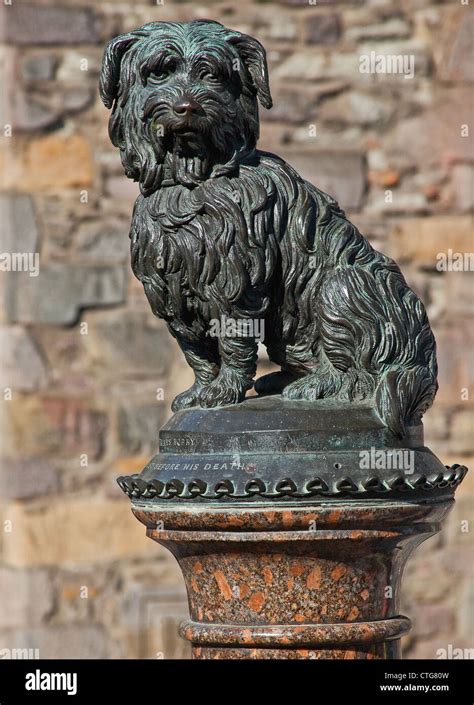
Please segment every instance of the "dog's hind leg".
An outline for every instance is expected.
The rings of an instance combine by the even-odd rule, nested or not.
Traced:
[[[363,370],[357,370],[353,368],[342,370],[336,368],[323,352],[321,356],[321,363],[317,370],[306,375],[295,381],[283,390],[283,397],[290,399],[303,399],[312,401],[325,398],[337,398],[344,401],[362,400],[373,395],[375,384],[373,377]]]
[[[316,313],[319,317],[321,341],[320,366],[318,371],[290,385],[284,391],[284,396],[293,399],[312,399],[334,397],[342,400],[369,399],[386,425],[395,435],[403,436],[406,425],[418,423],[423,412],[430,406],[436,390],[435,344],[423,306],[406,284],[398,269],[388,261],[372,261],[370,269],[356,266],[336,268],[326,279],[316,303]]]
[[[198,405],[199,395],[203,388],[209,384],[215,379],[219,372],[219,366],[217,362],[210,353],[210,350],[198,344],[181,339],[173,333],[176,337],[187,362],[193,370],[195,377],[195,381],[190,388],[176,396],[172,404],[172,410],[175,412],[181,409],[187,408]]]
[[[376,289],[376,282],[371,274],[356,267],[341,267],[331,273],[322,286],[315,304],[315,316],[318,320],[320,340],[317,368],[288,386],[283,393],[286,398],[313,400],[327,398],[336,398],[347,401],[360,400],[373,397],[376,385],[376,370],[370,370],[371,346],[376,347],[380,337],[380,330],[386,315],[378,300],[380,293]],[[358,295],[363,295],[365,299],[363,306],[357,299]],[[373,301],[369,295],[373,288]]]

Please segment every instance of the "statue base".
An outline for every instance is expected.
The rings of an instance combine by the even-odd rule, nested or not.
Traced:
[[[159,433],[159,452],[139,475],[119,478],[118,483],[131,499],[133,512],[147,528],[147,535],[168,548],[178,560],[186,582],[191,619],[182,625],[181,633],[192,642],[194,658],[278,658],[331,659],[400,658],[400,637],[410,629],[410,619],[398,613],[402,570],[414,547],[440,530],[441,522],[452,507],[455,487],[462,481],[467,469],[461,466],[445,467],[423,444],[422,426],[410,429],[404,439],[393,437],[370,406],[353,403],[287,401],[275,396],[251,398],[239,405],[212,409],[194,408],[177,412]]]

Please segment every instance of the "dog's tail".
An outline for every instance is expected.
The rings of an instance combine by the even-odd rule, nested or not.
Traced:
[[[428,367],[419,365],[412,368],[406,368],[402,366],[384,372],[379,380],[375,394],[375,404],[378,414],[394,435],[401,437],[405,435],[407,422],[410,425],[415,425],[421,421],[421,417],[431,405],[437,390],[436,378]]]
[[[365,385],[364,399],[372,396],[374,405],[383,422],[396,436],[403,437],[407,426],[418,425],[423,414],[431,405],[437,390],[436,345],[423,304],[407,285],[395,263],[376,252],[368,252],[365,266],[337,267],[325,283],[319,302],[318,317],[321,322],[321,343],[325,356],[335,369],[345,374],[346,380],[356,379],[351,392],[362,386],[356,383],[372,378],[373,386]]]
[[[415,294],[407,287],[401,300],[394,295],[394,286],[388,288],[392,293],[389,306],[392,310],[392,315],[398,312],[400,302],[405,301],[404,322],[405,330],[390,364],[383,364],[379,373],[375,394],[375,405],[380,417],[394,434],[400,437],[406,434],[406,426],[414,426],[421,422],[422,417],[432,404],[438,388],[437,377],[436,344],[424,306]]]

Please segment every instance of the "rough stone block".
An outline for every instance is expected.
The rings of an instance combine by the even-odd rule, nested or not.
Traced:
[[[106,194],[122,203],[124,199],[127,203],[127,208],[129,208],[129,203],[132,205],[139,195],[139,189],[138,184],[123,176],[113,176],[107,179],[105,186]]]
[[[71,187],[87,187],[92,185],[94,177],[94,164],[89,143],[80,135],[63,135],[54,134],[33,140],[24,148],[11,149],[10,141],[5,140],[0,150],[0,169],[3,173],[3,190],[38,192],[60,190],[63,194],[65,189]],[[79,201],[79,195],[77,191],[75,201]]]
[[[358,41],[362,40],[385,39],[390,39],[405,38],[409,36],[411,32],[410,25],[403,19],[395,17],[380,23],[375,22],[365,25],[358,25],[348,28],[346,34],[348,39]]]
[[[65,90],[60,97],[60,105],[61,109],[68,113],[74,113],[83,111],[92,104],[95,96],[92,90],[86,86],[78,86]]]
[[[33,204],[31,197],[26,195],[18,195],[0,194],[0,217],[2,226],[0,232],[0,252],[5,253],[19,252],[33,253],[38,251],[38,232]]]
[[[451,609],[442,605],[425,605],[421,604],[416,606],[412,614],[414,624],[413,628],[417,639],[426,639],[452,630],[454,623],[454,615]]]
[[[82,262],[89,260],[91,264],[102,261],[110,263],[126,262],[128,266],[130,245],[129,234],[129,222],[97,220],[86,222],[80,225],[75,236],[75,252]]]
[[[442,326],[434,330],[437,343],[438,373],[439,390],[435,400],[436,407],[445,406],[458,406],[462,403],[466,404],[466,391],[469,399],[473,399],[474,391],[474,365],[472,361],[472,352],[474,348],[474,334],[472,325],[457,325]]]
[[[334,13],[328,14],[319,14],[308,17],[305,22],[305,39],[308,44],[332,44],[338,41],[341,33],[341,19],[339,14]]]
[[[446,569],[439,560],[434,560],[432,553],[430,556],[430,540],[418,548],[416,557],[409,562],[405,570],[403,589],[406,601],[415,602],[426,605],[439,603],[443,601],[447,595],[455,589],[458,578],[456,574]]]
[[[452,174],[452,183],[453,199],[456,210],[463,212],[469,212],[474,210],[474,166],[469,164],[457,164],[453,167]]]
[[[391,100],[385,97],[357,91],[352,91],[338,96],[332,99],[325,101],[318,112],[318,118],[329,122],[333,125],[338,123],[345,124],[353,124],[365,126],[380,125],[386,124],[394,114],[395,106]]]
[[[54,125],[59,121],[59,114],[57,110],[39,103],[29,91],[17,90],[14,95],[12,102],[12,113],[9,119],[15,132],[31,132],[43,130]]]
[[[158,432],[166,419],[166,413],[165,406],[157,401],[151,403],[135,405],[128,400],[123,405],[119,411],[118,426],[119,439],[125,452],[130,453],[144,452],[145,449],[153,450],[157,445]]]
[[[54,604],[54,593],[52,577],[49,571],[41,569],[25,570],[0,567],[0,581],[2,596],[0,603],[0,624],[3,630],[14,627],[38,625],[52,611]]]
[[[448,164],[457,160],[464,161],[471,147],[470,127],[473,123],[474,113],[470,90],[464,87],[439,92],[439,99],[430,103],[424,111],[417,115],[398,122],[393,132],[385,141],[385,148],[395,155],[402,155],[413,164],[422,164],[424,169],[428,170],[432,165],[441,164]]]
[[[4,651],[31,649],[36,655],[29,658],[52,659],[93,659],[120,658],[122,654],[120,644],[109,638],[103,626],[92,624],[87,625],[80,624],[56,625],[9,630],[0,635],[0,654]]]
[[[18,326],[0,327],[0,388],[10,387],[12,390],[29,391],[35,390],[45,382],[46,376],[45,366],[38,350],[28,331]]]
[[[472,453],[472,444],[474,436],[474,409],[466,409],[455,413],[452,420],[451,433],[451,449],[461,455]]]
[[[264,122],[282,122],[288,124],[298,124],[304,121],[311,112],[311,107],[315,101],[315,97],[308,92],[295,89],[292,88],[288,89],[281,87],[278,92],[278,99],[275,103],[272,109],[262,116]]]
[[[92,9],[85,8],[42,6],[14,2],[9,6],[3,8],[4,22],[4,42],[20,45],[51,45],[93,43],[99,41],[99,36],[96,17]]]
[[[431,302],[430,307],[431,315],[435,312],[436,317],[444,315],[448,318],[452,319],[454,317],[474,319],[473,277],[472,270],[460,272],[454,271],[449,271],[444,273],[434,281],[431,287]]]
[[[421,218],[408,218],[399,220],[390,233],[390,243],[393,256],[399,261],[413,260],[417,265],[436,269],[437,262],[441,261],[438,255],[446,253],[449,248],[453,252],[470,252],[472,248],[472,219],[468,216],[447,215]]]
[[[52,566],[60,564],[76,564],[89,563],[102,565],[109,561],[156,556],[156,548],[151,541],[146,539],[143,527],[132,515],[128,502],[107,500],[93,497],[72,499],[50,500],[42,506],[26,507],[18,502],[6,505],[3,512],[3,519],[12,521],[12,531],[3,536],[4,563],[9,566]]]
[[[7,499],[29,499],[37,496],[54,494],[59,488],[57,471],[49,461],[40,457],[32,458],[16,459],[0,458],[0,495]]]
[[[57,64],[57,57],[52,54],[40,54],[38,55],[29,56],[23,61],[22,68],[22,75],[24,79],[34,81],[41,81],[52,80],[54,77]]]
[[[458,609],[457,613],[458,619],[458,630],[461,637],[462,638],[472,642],[472,635],[474,631],[474,582],[468,578],[461,593],[461,598],[458,604]]]
[[[128,592],[122,612],[127,631],[136,637],[135,648],[141,658],[178,659],[190,658],[190,644],[180,637],[178,631],[179,623],[189,617],[186,595],[182,588],[151,588],[137,585]]]
[[[61,325],[68,325],[76,322],[82,308],[113,305],[124,303],[126,296],[126,269],[122,266],[90,267],[79,265],[57,263],[40,267],[39,277],[30,277],[28,272],[11,272],[8,276],[6,292],[6,307],[8,319],[13,322]]]
[[[27,150],[24,165],[24,178],[23,187],[34,191],[56,187],[61,188],[72,186],[90,186],[94,177],[94,170],[91,150],[88,142],[81,135],[62,136],[54,134],[32,141]]]
[[[106,431],[108,427],[107,414],[93,407],[88,401],[78,398],[48,397],[44,398],[14,395],[12,400],[4,404],[9,431],[7,438],[9,446],[5,452],[11,457],[13,452],[11,447],[21,448],[24,455],[34,456],[50,454],[63,458],[75,458],[79,469],[82,456],[86,455],[89,460],[96,460],[100,458],[106,446]]]
[[[333,79],[346,79],[363,80],[364,75],[360,73],[358,56],[352,52],[326,54],[320,53],[315,54],[314,50],[297,51],[290,55],[274,72],[274,78],[284,81],[299,80],[313,81]]]
[[[89,333],[84,339],[84,344],[93,361],[105,370],[115,370],[120,369],[123,373],[148,374],[159,377],[167,373],[173,358],[172,340],[163,321],[156,320],[151,313],[147,311],[121,311],[91,312],[83,319],[88,323]]]
[[[72,398],[68,399],[49,397],[41,400],[41,406],[48,428],[47,439],[52,450],[56,449],[62,455],[87,455],[89,460],[98,460],[105,450],[107,426],[107,417],[105,413],[88,406],[87,402]]]
[[[306,179],[322,190],[330,194],[336,198],[343,209],[357,211],[361,207],[366,185],[365,164],[363,156],[359,153],[341,152],[328,152],[309,154],[302,154],[289,152],[284,155],[286,160]]]
[[[340,4],[361,5],[364,3],[364,0],[317,0],[317,6]],[[279,0],[280,4],[289,6],[294,7],[308,7],[309,3],[308,0]]]
[[[442,81],[469,82],[474,82],[474,63],[472,53],[472,39],[474,32],[474,15],[467,5],[460,2],[459,6],[444,8],[440,35],[436,43],[439,48],[437,66],[438,75]]]

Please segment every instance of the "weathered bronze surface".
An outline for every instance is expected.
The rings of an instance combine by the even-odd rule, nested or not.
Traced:
[[[384,426],[374,409],[362,403],[288,401],[277,396],[247,399],[239,405],[205,410],[197,408],[177,412],[159,433],[159,452],[139,475],[119,478],[120,487],[133,499],[155,499],[159,501],[203,503],[260,502],[265,499],[281,502],[317,498],[378,498],[409,495],[410,499],[425,499],[428,495],[449,496],[465,475],[466,469],[461,466],[445,467],[423,443],[423,425],[409,428],[402,440]]]
[[[398,612],[402,569],[413,548],[438,531],[467,468],[457,465],[447,469],[423,443],[422,413],[430,406],[437,390],[435,344],[424,309],[393,261],[372,249],[333,199],[307,182],[277,156],[258,151],[258,101],[271,108],[265,52],[259,41],[210,21],[187,23],[153,23],[110,41],[104,55],[100,94],[111,111],[110,137],[120,151],[126,174],[141,184],[131,226],[132,268],[142,283],[154,313],[165,320],[196,375],[193,386],[173,400],[176,413],[160,432],[158,453],[140,474],[117,479],[151,538],[166,546],[179,561],[188,591],[191,619],[182,626],[182,634],[193,643],[194,658],[399,658],[401,637],[410,627],[409,619]],[[254,382],[259,339],[282,370]],[[244,399],[252,385],[260,396]]]
[[[199,20],[188,23],[154,22],[112,40],[105,51],[100,85],[102,100],[111,109],[110,139],[119,148],[126,174],[140,183],[141,194],[135,204],[130,234],[133,271],[143,285],[154,314],[164,319],[196,375],[194,385],[174,399],[173,411],[193,406],[214,407],[241,402],[254,383],[259,337],[281,370],[255,382],[258,393],[282,393],[288,399],[367,400],[394,434],[403,435],[406,426],[418,425],[425,410],[430,406],[437,390],[435,343],[422,303],[408,286],[394,261],[374,250],[347,218],[334,199],[301,178],[292,167],[275,155],[256,150],[259,127],[258,100],[268,109],[271,105],[265,50],[258,41],[215,22]]]

